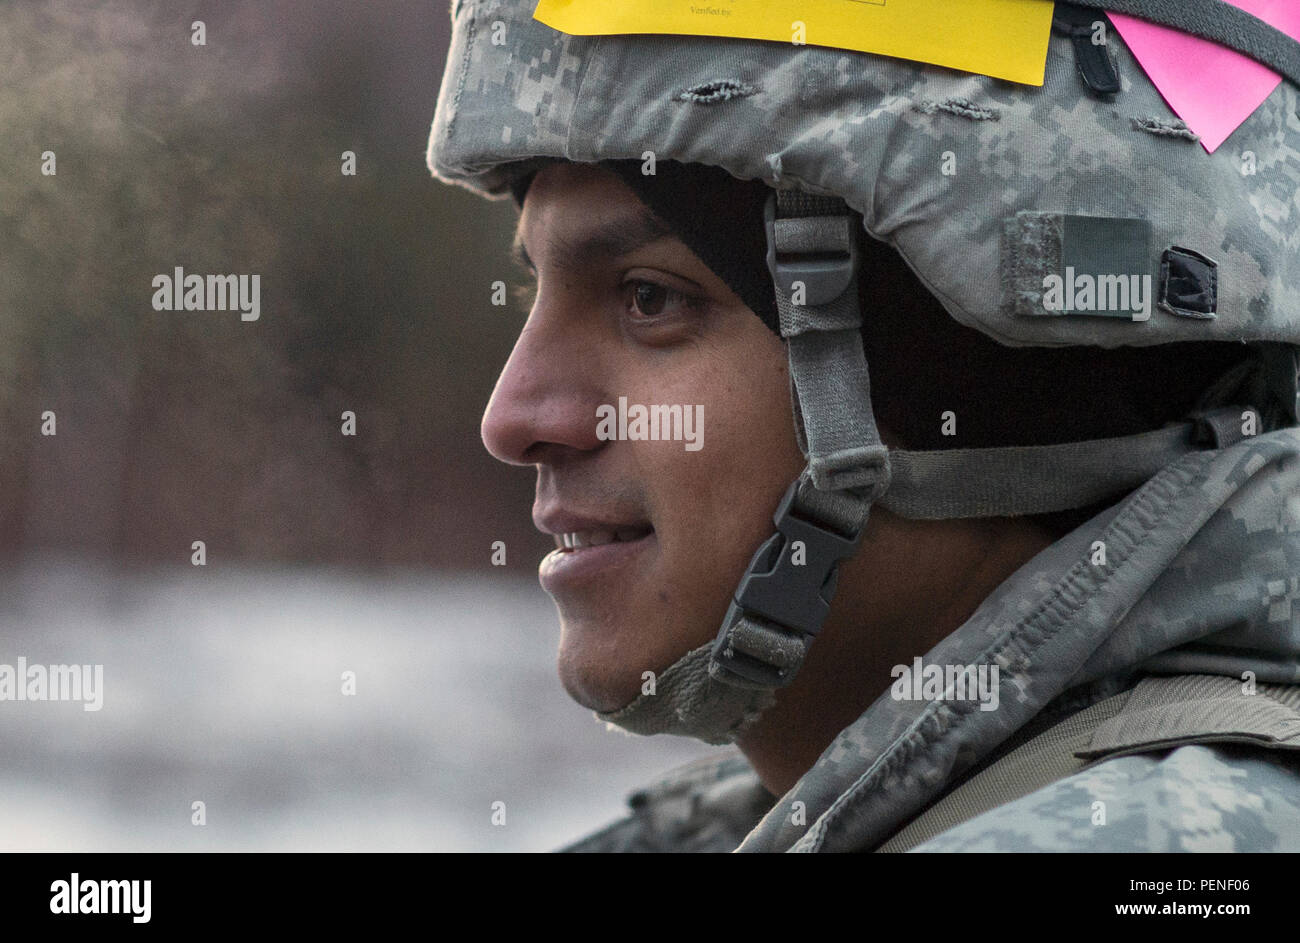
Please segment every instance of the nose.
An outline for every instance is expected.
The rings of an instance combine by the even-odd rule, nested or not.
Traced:
[[[597,437],[596,409],[601,400],[595,385],[596,341],[582,331],[579,322],[555,317],[542,307],[539,297],[498,379],[481,422],[481,437],[489,453],[505,464],[533,465],[547,460],[547,453],[563,450],[592,450],[604,443]]]

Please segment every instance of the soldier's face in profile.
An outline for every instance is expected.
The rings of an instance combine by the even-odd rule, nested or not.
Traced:
[[[659,672],[716,634],[732,593],[756,546],[772,533],[771,511],[804,464],[795,442],[784,345],[687,246],[666,231],[616,175],[592,165],[556,164],[538,173],[527,194],[516,239],[536,278],[536,298],[482,420],[482,439],[495,458],[538,470],[533,522],[555,536],[557,547],[540,565],[540,582],[556,603],[562,629],[558,662],[561,679],[571,696],[592,710],[616,710],[640,694],[645,671]]]

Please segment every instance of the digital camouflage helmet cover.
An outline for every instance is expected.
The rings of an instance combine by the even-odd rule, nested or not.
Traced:
[[[437,178],[498,199],[545,162],[647,158],[713,166],[772,186],[766,230],[781,332],[788,346],[798,442],[809,463],[774,514],[777,532],[756,551],[715,642],[689,653],[660,676],[657,693],[601,717],[639,733],[680,733],[716,743],[733,740],[795,675],[828,610],[838,562],[853,553],[874,501],[904,517],[929,519],[1034,514],[1081,507],[1134,489],[1183,454],[1236,440],[1245,410],[1264,432],[1296,425],[1300,334],[1300,108],[1298,43],[1221,3],[1118,0],[1104,5],[1221,41],[1284,74],[1284,80],[1217,151],[1210,155],[1178,119],[1115,30],[1100,51],[1081,38],[1102,12],[1058,3],[1041,88],[877,54],[769,41],[677,35],[568,35],[533,19],[534,2],[458,0],[452,4],[453,35],[429,143],[428,164]],[[953,318],[1009,347],[1150,346],[1186,340],[1250,344],[1255,367],[1182,422],[1137,435],[1068,444],[912,452],[885,448],[875,427],[861,338],[854,233],[859,217],[869,237],[891,245]],[[797,540],[807,548],[807,565],[792,566],[788,549]],[[1072,290],[1078,273],[1093,277],[1087,297]],[[960,172],[935,172],[948,154]]]

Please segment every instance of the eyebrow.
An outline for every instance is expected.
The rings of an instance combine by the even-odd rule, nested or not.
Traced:
[[[634,213],[625,213],[583,231],[576,238],[553,237],[554,250],[553,255],[560,268],[577,268],[598,260],[605,261],[620,258],[656,241],[673,235],[672,229],[646,208],[642,208]],[[516,263],[531,271],[535,270],[535,266],[524,245],[521,231],[516,230],[511,247],[511,255]]]

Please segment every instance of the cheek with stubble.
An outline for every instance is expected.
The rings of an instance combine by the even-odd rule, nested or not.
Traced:
[[[645,483],[654,532],[641,549],[604,573],[599,591],[555,597],[562,627],[558,663],[562,683],[573,698],[589,708],[608,711],[626,705],[640,694],[650,671],[656,678],[685,653],[709,640],[718,628],[708,614],[717,596],[725,599],[730,590],[713,571],[722,561],[708,537],[712,532],[695,478],[706,474],[699,453],[667,455],[669,448],[682,449],[678,442],[625,442],[619,446],[640,452],[636,464]]]
[[[672,608],[663,587],[662,558],[657,531],[637,555],[644,559],[628,561],[609,574],[610,581],[618,581],[618,588],[580,597],[555,598],[561,629],[558,664],[561,681],[571,697],[588,708],[604,711],[616,709],[633,700],[639,692],[643,670],[661,671],[660,654],[671,639]]]
[[[770,392],[771,412],[764,413],[762,399],[713,423],[711,438],[699,452],[668,452],[674,442],[621,443],[626,448],[637,448],[656,530],[645,554],[628,562],[615,591],[557,601],[562,629],[559,659],[560,676],[570,696],[591,709],[606,711],[624,706],[641,694],[649,671],[656,676],[688,652],[711,641],[718,632],[738,582],[757,547],[773,533],[772,513],[786,488],[804,466],[795,441],[783,371],[778,370]]]

